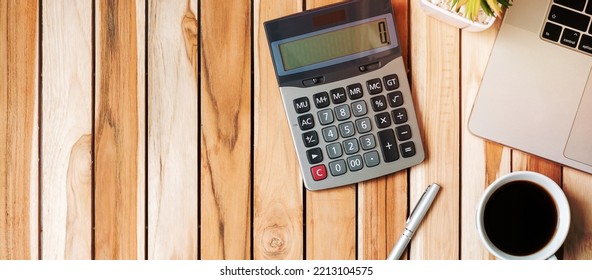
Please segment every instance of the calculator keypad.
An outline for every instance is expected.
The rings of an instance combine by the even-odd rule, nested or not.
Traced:
[[[400,106],[404,104],[402,91],[391,91],[399,88],[398,76],[394,74],[379,78],[371,79],[366,82],[368,92],[373,96],[370,101],[374,116],[374,124],[368,116],[368,110],[365,100],[354,101],[350,104],[346,103],[348,97],[353,100],[361,98],[364,92],[360,82],[343,88],[332,89],[329,94],[322,92],[313,95],[314,103],[316,108],[325,108],[332,104],[341,104],[332,108],[322,109],[317,112],[318,121],[322,127],[322,136],[326,144],[324,148],[329,159],[334,160],[329,163],[329,170],[332,176],[340,176],[344,174],[379,165],[381,161],[390,162],[397,161],[401,157],[412,157],[415,153],[415,146],[413,142],[400,143],[412,138],[411,126],[405,124],[408,119],[406,109]],[[309,113],[298,117],[300,128],[303,132],[302,136],[305,147],[313,147],[319,144],[317,131],[305,131],[314,127],[313,115]],[[310,164],[316,164],[323,161],[323,149],[319,147],[307,151],[307,157]],[[310,104],[308,98],[302,97],[294,100],[294,105],[297,112],[305,113],[310,110]],[[373,124],[382,130],[378,131],[377,137],[373,134],[366,134],[372,130]],[[388,93],[380,94],[383,90],[383,82]],[[318,167],[310,170],[314,173],[319,171]],[[377,151],[376,137],[380,143]],[[393,111],[382,112],[392,107]],[[337,127],[331,124],[338,121]],[[356,139],[356,134],[363,135]],[[351,122],[352,114],[355,119]],[[393,127],[393,123],[400,126]],[[319,178],[324,176],[315,176]]]
[[[305,156],[300,158],[307,186],[313,183],[312,189],[327,188],[314,186],[315,184],[330,185],[332,180],[343,184],[356,183],[363,178],[378,177],[417,164],[423,160],[423,149],[407,82],[403,66],[395,66],[372,71],[357,78],[351,78],[343,81],[340,87],[337,82],[331,84],[316,86],[313,92],[306,96],[307,90],[302,89],[303,95],[290,95],[291,99],[284,101],[293,106],[292,116],[298,121],[293,124],[293,132],[301,137],[296,149]],[[397,69],[389,73],[388,69]]]

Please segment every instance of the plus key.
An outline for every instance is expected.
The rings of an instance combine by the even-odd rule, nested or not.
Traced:
[[[396,161],[399,157],[398,149],[395,137],[394,131],[391,129],[386,129],[388,130],[379,131],[378,134],[380,144],[383,155],[385,162],[389,162]]]

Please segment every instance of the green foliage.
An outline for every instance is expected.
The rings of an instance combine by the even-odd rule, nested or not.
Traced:
[[[458,12],[464,5],[465,9],[465,17],[473,21],[477,20],[480,10],[483,10],[486,15],[491,16],[500,16],[502,12],[502,8],[506,8],[512,5],[510,0],[448,0],[452,9]]]

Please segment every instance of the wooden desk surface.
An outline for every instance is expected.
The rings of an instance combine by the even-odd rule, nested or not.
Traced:
[[[398,238],[410,209],[427,185],[437,181],[443,188],[413,240],[405,259],[491,259],[478,238],[474,222],[475,205],[485,187],[499,176],[515,170],[533,170],[548,175],[563,187],[572,208],[572,227],[560,254],[566,259],[592,259],[592,176],[473,136],[467,131],[467,121],[498,26],[483,33],[467,33],[425,16],[416,0],[392,0],[427,154],[424,164],[389,176],[333,190],[308,193],[303,188],[262,25],[263,21],[337,1],[329,0],[207,0],[197,1],[135,0],[117,2],[82,0],[70,1],[0,1],[0,259],[384,259]]]

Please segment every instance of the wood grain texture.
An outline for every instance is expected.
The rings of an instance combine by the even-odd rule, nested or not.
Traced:
[[[387,176],[386,203],[387,212],[386,221],[386,254],[383,258],[378,254],[376,258],[385,259],[388,255],[398,240],[405,227],[407,218],[409,215],[409,197],[408,174],[400,173]],[[409,255],[407,249],[404,254],[399,258],[402,260],[408,259]]]
[[[0,259],[38,259],[38,253],[38,99],[38,1],[0,1],[0,8],[0,196]]]
[[[460,119],[459,104],[460,100],[459,85],[459,57],[460,38],[459,29],[425,16],[419,5],[419,1],[411,1],[411,31],[412,91],[426,150],[426,160],[421,164],[411,169],[410,204],[414,206],[428,185],[434,182],[440,184],[442,188],[411,242],[410,259],[459,259],[459,191]]]
[[[350,185],[334,189],[313,192],[309,191],[306,192],[306,259],[356,259],[356,185]],[[340,2],[339,0],[306,0],[306,9],[310,9],[335,3]]]
[[[405,170],[388,176],[364,182],[358,184],[358,259],[386,259],[405,225],[407,214],[407,200],[408,196],[407,171]],[[408,32],[409,28],[408,19],[408,0],[391,0],[396,21],[398,34],[404,60],[409,66],[408,49]]]
[[[389,249],[386,248],[387,244],[387,217],[392,211],[387,211],[387,192],[388,188],[393,188],[396,186],[387,186],[386,176],[363,182],[358,184],[358,222],[357,226],[358,238],[358,259],[385,259]],[[398,214],[404,215],[406,211]]]
[[[253,243],[254,259],[303,259],[303,186],[298,163],[279,90],[276,80],[263,24],[265,21],[298,12],[302,9],[302,0],[283,1],[263,0],[255,0],[254,5],[254,19],[253,23],[254,41],[254,125],[254,198]]]
[[[461,259],[495,259],[482,244],[477,231],[475,213],[478,203],[485,189],[497,178],[510,172],[511,164],[511,150],[499,144],[484,140],[473,135],[468,128],[468,123],[471,111],[478,92],[480,83],[488,61],[490,53],[498,31],[501,21],[497,20],[494,26],[483,32],[472,32],[462,31],[461,49],[463,50],[461,60],[461,93],[462,135],[461,152],[462,156],[461,165],[462,174],[461,179],[461,210]]]
[[[201,244],[201,259],[251,259],[251,252],[251,104],[251,1],[237,0],[228,1],[202,0],[201,5],[201,84],[200,93],[201,111]]]
[[[92,90],[92,3],[88,1],[53,1],[43,0],[43,66],[41,70],[44,78],[42,88],[43,98],[42,110],[43,114],[42,139],[42,217],[43,224],[42,239],[42,259],[91,259],[92,241],[92,104],[93,99]]]
[[[145,246],[147,236],[146,232],[147,194],[147,146],[147,90],[146,86],[147,72],[147,53],[146,44],[147,22],[146,17],[147,1],[143,0],[136,0],[136,27],[137,31],[135,35],[138,46],[137,51],[137,94],[138,96],[136,104],[138,118],[137,133],[138,137],[136,158],[137,162],[137,169],[136,173],[137,181],[136,210],[137,219],[136,234],[136,259],[145,259],[147,246]]]
[[[592,259],[592,206],[590,202],[592,195],[592,175],[569,168],[563,167],[563,189],[569,201],[571,213],[571,225],[569,233],[563,247],[563,259],[588,260]]]
[[[141,142],[145,142],[145,135],[141,135],[144,117],[140,108],[144,101],[145,93],[141,84],[143,80],[139,78],[143,70],[138,65],[144,62],[143,52],[144,42],[138,42],[138,32],[145,32],[138,28],[139,17],[143,18],[146,11],[134,1],[118,1],[105,0],[96,2],[96,75],[94,148],[95,164],[94,168],[95,180],[95,259],[143,259],[143,237],[138,236],[144,227],[143,211],[138,205],[143,198],[141,189],[146,188],[142,184],[143,173],[139,174],[139,167],[145,165],[138,153],[145,153]]]
[[[198,259],[198,200],[198,141],[197,50],[197,1],[178,1],[150,0],[149,5],[149,36],[148,46],[149,60],[148,138],[148,259]]]
[[[531,154],[516,150],[512,150],[512,171],[532,171],[540,173],[552,179],[560,186],[562,186],[562,169],[561,165],[539,157]]]

